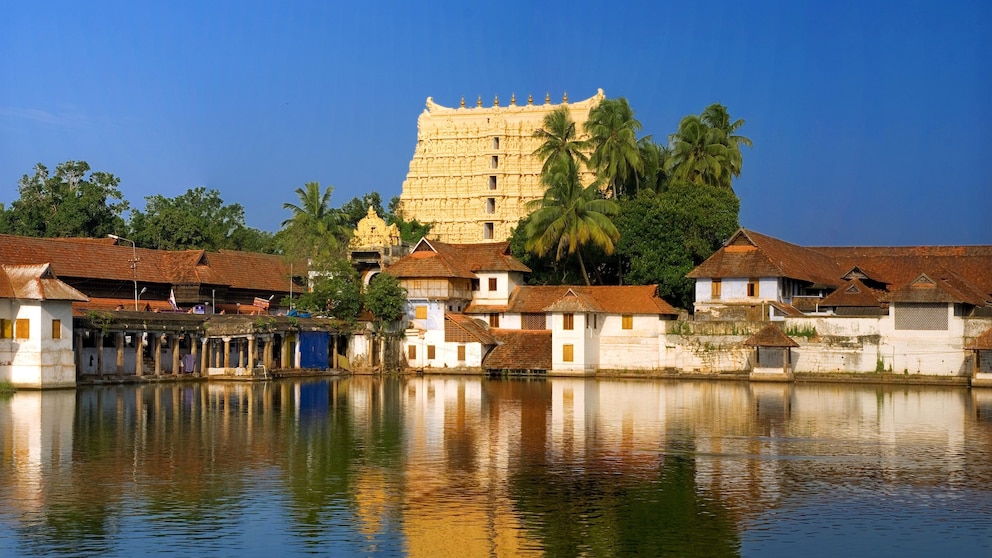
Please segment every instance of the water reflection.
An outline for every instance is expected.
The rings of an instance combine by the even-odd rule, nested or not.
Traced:
[[[499,381],[455,377],[391,378],[354,377],[324,381],[95,387],[73,391],[22,392],[0,402],[0,555],[129,555],[140,549],[226,556],[285,554],[440,555],[784,555],[801,544],[811,556],[857,550],[876,554],[954,550],[988,553],[992,530],[992,395],[980,390],[706,382],[599,381],[586,379]]]

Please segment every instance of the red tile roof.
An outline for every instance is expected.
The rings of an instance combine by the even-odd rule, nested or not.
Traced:
[[[778,325],[772,323],[767,325],[744,342],[745,346],[762,347],[799,347],[798,343],[787,336],[782,331]]]
[[[677,310],[658,296],[656,284],[642,286],[518,286],[511,295],[507,311],[515,313],[575,312],[591,312],[621,314],[678,314]]]
[[[552,332],[547,330],[521,330],[493,329],[491,331],[500,344],[495,347],[483,360],[483,368],[490,370],[550,370],[552,366]]]
[[[292,264],[280,256],[223,250],[219,252],[189,251],[169,251],[138,248],[133,249],[127,244],[118,244],[112,239],[53,239],[0,235],[0,263],[21,265],[49,262],[55,274],[64,279],[130,280],[136,278],[141,283],[180,284],[204,284],[272,292],[288,292]],[[298,262],[294,271],[297,276],[305,275],[305,264]],[[139,261],[133,269],[131,260],[136,256]]]
[[[387,271],[400,278],[477,278],[475,272],[485,271],[530,272],[528,268],[510,255],[508,242],[469,244],[450,244],[422,239],[411,253],[390,266]]]
[[[987,297],[968,282],[952,273],[946,271],[942,273],[921,274],[911,282],[886,294],[881,300],[892,302],[927,303],[950,303],[961,302],[978,306],[984,306],[989,303],[991,297]]]
[[[860,279],[852,279],[818,302],[818,306],[823,307],[876,307],[882,305],[881,299],[885,293],[881,291],[867,287]]]
[[[497,344],[497,340],[488,330],[488,329],[477,320],[466,315],[445,312],[445,339],[446,341],[467,337],[476,341],[484,345],[493,345]]]
[[[40,264],[36,265],[0,265],[0,297],[33,300],[49,300],[82,301],[88,300],[84,294],[55,277],[49,264]]]
[[[740,229],[723,247],[689,273],[687,277],[693,278],[710,277],[715,278],[746,277],[786,277],[802,280],[813,284],[837,287],[842,281],[843,272],[831,258],[814,250],[793,244],[749,230]]]
[[[872,281],[888,285],[889,292],[899,291],[924,273],[935,279],[940,279],[942,288],[946,288],[945,299],[982,305],[992,298],[992,246],[915,246],[893,247],[801,247],[750,230],[740,229],[722,248],[688,274],[689,278],[760,277],[786,277],[828,287],[840,287],[847,278],[861,274]]]

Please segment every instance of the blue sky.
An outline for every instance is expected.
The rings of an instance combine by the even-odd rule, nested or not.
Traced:
[[[18,179],[40,161],[50,167],[71,158],[119,176],[124,197],[141,209],[147,195],[177,196],[198,185],[218,190],[225,202],[243,204],[249,226],[274,231],[288,215],[281,204],[296,200],[294,190],[310,180],[335,186],[333,206],[375,189],[386,200],[399,193],[415,146],[417,118],[428,95],[443,106],[511,96],[583,99],[603,88],[608,97],[627,97],[647,133],[662,141],[675,129],[681,117],[718,101],[747,123],[741,132],[753,140],[735,189],[742,200],[741,223],[748,228],[805,245],[992,244],[992,133],[992,2],[651,2],[570,3],[460,2],[430,6],[417,3],[257,2],[12,2],[0,5],[0,203],[16,200]]]

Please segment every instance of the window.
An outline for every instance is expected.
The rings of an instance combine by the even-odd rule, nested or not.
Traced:
[[[537,313],[524,313],[521,317],[522,326],[521,329],[530,330],[546,330],[546,318],[545,314]]]
[[[12,321],[8,319],[0,319],[0,339],[13,339]]]
[[[436,349],[434,345],[428,345],[427,348],[427,359],[431,360],[436,358]]]
[[[485,222],[484,225],[484,239],[494,239],[494,224],[491,222]]]
[[[574,362],[574,345],[570,344],[563,344],[562,358],[563,362]]]
[[[17,319],[15,325],[15,338],[20,339],[30,339],[30,319]]]
[[[497,278],[489,278],[488,281],[488,290],[491,291],[496,291],[497,289]]]
[[[489,189],[492,190],[496,190],[497,186],[497,177],[493,175],[489,175]]]
[[[490,165],[492,169],[497,169],[498,167],[498,156],[494,155],[491,158],[491,165]]]
[[[414,345],[408,345],[408,359],[411,360],[415,360],[417,351],[416,350],[416,346]]]
[[[570,313],[564,313],[563,316],[563,330],[574,330],[574,314]]]
[[[499,317],[500,317],[499,313],[492,313],[487,316],[490,328],[499,328]]]
[[[465,361],[466,359],[466,349],[464,345],[459,345],[457,348],[457,360],[460,361]]]
[[[759,297],[759,284],[757,279],[750,279],[747,285],[747,297]]]
[[[500,147],[500,138],[498,137],[493,137],[492,146],[494,150],[499,149]]]
[[[711,282],[711,299],[720,299],[722,290],[722,279],[713,279]]]
[[[486,214],[494,214],[495,212],[496,202],[495,198],[487,198],[486,205]]]
[[[622,320],[622,330],[633,330],[633,316],[630,314],[624,314],[621,316]]]
[[[419,305],[415,307],[415,319],[427,319],[427,305]]]
[[[51,335],[52,339],[62,339],[62,333],[61,320],[57,319],[53,319],[52,322]]]

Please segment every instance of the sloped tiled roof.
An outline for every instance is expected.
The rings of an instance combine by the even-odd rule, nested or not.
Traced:
[[[904,246],[900,247],[815,247],[811,248],[833,259],[844,269],[850,269],[857,266],[873,279],[898,287],[907,284],[915,279],[922,273],[929,273],[938,270],[951,270],[986,294],[992,294],[992,246]]]
[[[575,312],[590,312],[624,314],[678,314],[677,310],[658,296],[656,284],[641,286],[521,286],[516,288],[510,297],[507,311],[515,313]]]
[[[955,274],[943,270],[943,272],[923,273],[908,283],[890,292],[883,297],[883,301],[894,302],[923,303],[946,303],[961,302],[978,306],[984,306],[989,303],[989,298],[968,282]]]
[[[819,285],[834,287],[840,284],[843,272],[831,258],[814,250],[793,244],[749,230],[740,229],[723,247],[690,272],[686,277],[695,278],[708,277],[717,278],[740,277],[784,277],[796,279]]]
[[[54,274],[65,279],[131,280],[136,278],[139,283],[182,284],[208,284],[273,292],[284,292],[289,290],[291,263],[280,256],[223,250],[219,252],[189,251],[171,251],[134,248],[126,243],[118,244],[112,239],[54,239],[0,235],[0,264],[25,265],[49,262]],[[305,275],[305,264],[296,261],[295,275]],[[137,256],[137,267],[132,268],[132,261]]]
[[[802,317],[804,316],[803,312],[792,305],[776,301],[769,301],[769,304],[773,307],[779,310],[784,316],[793,317]]]
[[[852,279],[818,302],[819,307],[866,307],[879,306],[882,304],[881,299],[885,293],[868,287],[859,279]]]
[[[970,350],[992,350],[992,327],[983,333],[963,348]]]
[[[390,266],[387,271],[398,278],[477,278],[475,272],[485,271],[530,272],[528,268],[509,254],[509,242],[469,244],[450,244],[422,239],[411,253]]]
[[[48,300],[87,301],[87,296],[55,277],[48,263],[33,265],[2,265],[0,277],[0,297],[33,300]]]
[[[547,330],[522,330],[492,329],[492,333],[499,343],[483,360],[482,367],[488,370],[550,370],[552,366],[552,332]]]
[[[798,343],[786,335],[777,324],[772,323],[767,325],[744,342],[745,346],[760,347],[799,347]]]
[[[458,336],[454,329],[484,345],[493,345],[497,344],[497,339],[481,324],[477,320],[467,315],[445,312],[445,340],[453,339]]]

